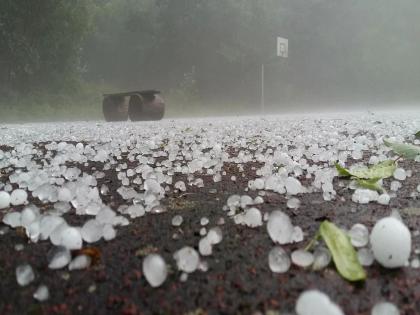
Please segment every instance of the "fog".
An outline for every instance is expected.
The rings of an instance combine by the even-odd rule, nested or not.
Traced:
[[[43,0],[38,4],[5,0],[0,5],[0,61],[1,73],[0,104],[5,112],[16,106],[26,111],[31,107],[41,111],[46,104],[59,115],[66,113],[61,108],[78,108],[85,118],[86,107],[93,118],[100,112],[103,93],[151,89],[161,90],[165,99],[168,116],[261,113],[262,76],[261,69],[264,64],[264,109],[266,113],[394,108],[403,104],[408,108],[416,108],[420,100],[420,1],[365,0],[345,1],[319,0],[233,0],[219,1],[197,0],[117,0],[61,1]],[[277,56],[277,37],[288,38],[288,58]]]

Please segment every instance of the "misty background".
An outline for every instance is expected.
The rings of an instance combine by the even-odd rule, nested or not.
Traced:
[[[364,108],[382,105],[391,108],[397,104],[419,104],[420,97],[420,0],[358,0],[348,1],[326,0],[228,0],[221,1],[191,0],[1,0],[0,5],[0,121],[60,119],[102,119],[101,109],[102,93],[149,89],[161,90],[166,101],[168,116],[237,114],[259,112],[261,88],[260,75],[261,64],[265,64],[265,96],[267,111],[287,112],[305,109],[310,110]],[[276,57],[276,36],[289,38],[289,58]]]

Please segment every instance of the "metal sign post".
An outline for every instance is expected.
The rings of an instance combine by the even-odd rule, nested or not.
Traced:
[[[277,57],[288,58],[288,39],[280,37],[277,37]],[[265,112],[265,65],[266,64],[262,63],[261,68],[261,112],[264,116]]]

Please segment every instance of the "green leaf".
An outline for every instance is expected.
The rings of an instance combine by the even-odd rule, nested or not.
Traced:
[[[416,139],[420,139],[420,131],[419,130],[416,134],[415,132],[415,137]]]
[[[348,236],[340,229],[332,223],[328,221],[324,221],[320,226],[319,232],[331,252],[335,265],[340,275],[344,278],[350,281],[358,281],[366,279],[366,273],[360,263],[356,252],[352,245]]]
[[[386,140],[384,140],[384,144],[389,147],[398,155],[405,158],[409,159],[413,159],[413,160],[420,155],[420,147],[409,144],[399,143],[393,143]]]
[[[381,178],[374,178],[372,179],[358,179],[357,182],[358,186],[362,188],[378,191],[380,193],[382,193],[384,190],[378,183]]]
[[[339,174],[339,176],[346,177],[350,177],[354,176],[349,172],[350,171],[346,169],[337,163],[335,163],[335,166]]]
[[[369,168],[367,167],[362,167],[357,169],[351,170],[346,169],[337,164],[336,163],[336,167],[338,171],[340,176],[349,177],[353,177],[357,179],[367,179],[371,180],[376,179],[376,181],[382,178],[387,178],[392,176],[396,168],[396,163],[392,160],[386,160],[375,165]]]

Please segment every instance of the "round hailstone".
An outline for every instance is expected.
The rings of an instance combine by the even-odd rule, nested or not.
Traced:
[[[420,183],[417,187],[417,192],[420,192]],[[1,208],[1,207],[0,206],[0,208]]]
[[[3,221],[4,224],[8,225],[13,228],[20,227],[21,225],[21,213],[19,212],[9,212],[4,216],[2,221]]]
[[[21,264],[23,265],[19,265],[16,269],[16,277],[17,283],[21,286],[25,286],[29,284],[35,279],[35,275],[32,268],[29,264]]]
[[[57,246],[61,245],[62,233],[62,231],[66,229],[68,226],[66,222],[64,220],[64,222],[56,227],[51,233],[49,237],[52,244]]]
[[[72,195],[71,191],[67,188],[65,187],[63,187],[58,190],[58,197],[57,197],[59,201],[65,202],[69,202],[71,201],[73,196]]]
[[[199,251],[202,256],[208,256],[212,254],[212,245],[207,237],[203,237],[199,242]]]
[[[212,227],[208,232],[206,237],[210,243],[210,244],[214,245],[218,244],[222,241],[223,237],[223,235],[222,231],[220,227]]]
[[[4,209],[9,207],[10,205],[11,197],[9,193],[4,191],[1,191],[0,194],[0,209]]]
[[[195,271],[198,267],[200,259],[198,254],[194,248],[187,246],[186,246],[174,253],[174,259],[176,260],[178,269],[183,271],[187,273],[191,273]]]
[[[313,254],[307,251],[303,250],[295,250],[291,255],[291,259],[294,264],[300,267],[305,268],[311,266],[314,261],[314,257]]]
[[[89,220],[84,224],[82,228],[81,233],[83,240],[87,242],[88,243],[93,243],[99,241],[103,235],[103,225],[94,219],[90,219],[92,220]]]
[[[82,240],[82,236],[78,228],[72,227],[67,227],[62,231],[61,236],[61,245],[65,247],[70,250],[74,250],[81,249],[83,241]]]
[[[398,180],[403,181],[405,180],[407,176],[405,170],[401,168],[398,168],[394,171],[393,176],[394,178]]]
[[[379,302],[381,303],[377,303],[373,308],[371,312],[371,315],[399,315],[400,313],[397,307],[393,304],[389,302]]]
[[[139,204],[135,205],[132,205],[125,209],[123,213],[126,214],[127,214],[131,217],[129,218],[135,218],[140,217],[145,215],[145,210],[143,206]]]
[[[116,231],[112,225],[108,224],[107,224],[103,226],[103,238],[107,241],[113,240],[116,236]]]
[[[249,227],[257,227],[262,225],[262,215],[259,209],[255,208],[250,208],[245,211],[243,219],[243,223]]]
[[[377,202],[382,205],[389,205],[390,200],[390,196],[388,194],[384,193],[385,194],[381,194],[378,198]]]
[[[369,233],[368,229],[365,225],[361,224],[355,224],[353,226],[348,233],[350,239],[353,246],[358,248],[363,247],[367,245],[369,241]]]
[[[25,190],[19,189],[17,189],[13,191],[10,196],[10,202],[11,204],[16,206],[18,205],[22,205],[25,203],[26,203],[28,195],[27,194]]]
[[[56,228],[60,225],[66,222],[64,220],[62,217],[51,215],[46,215],[48,216],[43,216],[40,220],[40,240],[44,240],[48,239],[50,235],[54,230]]]
[[[291,209],[295,209],[299,208],[300,204],[301,203],[299,199],[295,198],[292,198],[287,201],[287,207]]]
[[[292,177],[287,177],[284,183],[286,190],[289,195],[294,195],[298,194],[302,192],[302,186],[300,182],[296,178]]]
[[[52,249],[48,256],[50,257],[48,267],[51,269],[60,269],[68,265],[71,260],[71,255],[70,251],[66,248],[62,246],[58,246],[58,247]]]
[[[200,224],[203,226],[205,226],[209,223],[209,219],[206,217],[202,217],[200,220]]]
[[[163,284],[167,277],[167,267],[165,262],[161,256],[157,254],[150,254],[144,258],[142,266],[143,272],[145,277],[149,284],[153,287],[158,287]]]
[[[334,303],[330,300],[328,296],[322,292],[317,290],[309,290],[302,293],[299,297],[296,303],[295,310],[298,315],[312,315],[316,314],[334,315],[344,315],[343,311]]]
[[[268,233],[273,241],[278,243],[282,245],[285,244],[291,243],[294,230],[294,228],[289,217],[284,213],[278,210],[274,210],[269,216],[267,224],[267,229]]]
[[[180,190],[178,191],[185,192],[186,190],[186,186],[184,182],[183,181],[179,181],[175,183],[174,188]]]
[[[380,220],[376,223],[371,233],[370,238],[373,253],[376,260],[384,267],[391,268],[403,267],[410,257],[411,247],[411,235],[409,229],[399,220],[393,217],[388,217]]]
[[[356,189],[352,196],[352,201],[356,203],[365,204],[369,203],[371,201],[377,201],[378,197],[379,199],[379,194],[375,191],[373,191],[369,189]]]
[[[91,264],[91,262],[92,260],[90,256],[86,255],[78,255],[80,256],[76,256],[70,263],[68,267],[70,271],[73,270],[79,270],[88,268]]]
[[[264,179],[260,178],[258,178],[254,180],[254,187],[257,191],[258,190],[264,189],[265,183]]]
[[[358,256],[358,259],[361,265],[367,267],[372,265],[374,261],[374,259],[373,252],[368,248],[362,248],[357,251]]]
[[[49,299],[49,290],[47,286],[45,285],[40,285],[34,293],[33,296],[33,298],[40,302],[43,302]]]
[[[313,255],[314,257],[314,261],[312,265],[312,269],[316,271],[321,270],[325,268],[330,264],[331,260],[331,255],[328,249],[321,247],[316,249]]]
[[[180,226],[183,222],[183,217],[179,215],[175,215],[172,219],[172,226],[176,226],[176,227]]]
[[[290,268],[291,264],[291,261],[289,256],[285,250],[281,247],[279,246],[275,246],[269,253],[268,257],[269,265],[271,271],[277,273],[283,273],[287,272]]]
[[[26,228],[29,227],[30,224],[36,220],[39,213],[32,208],[28,207],[26,207],[21,213],[21,225]]]

